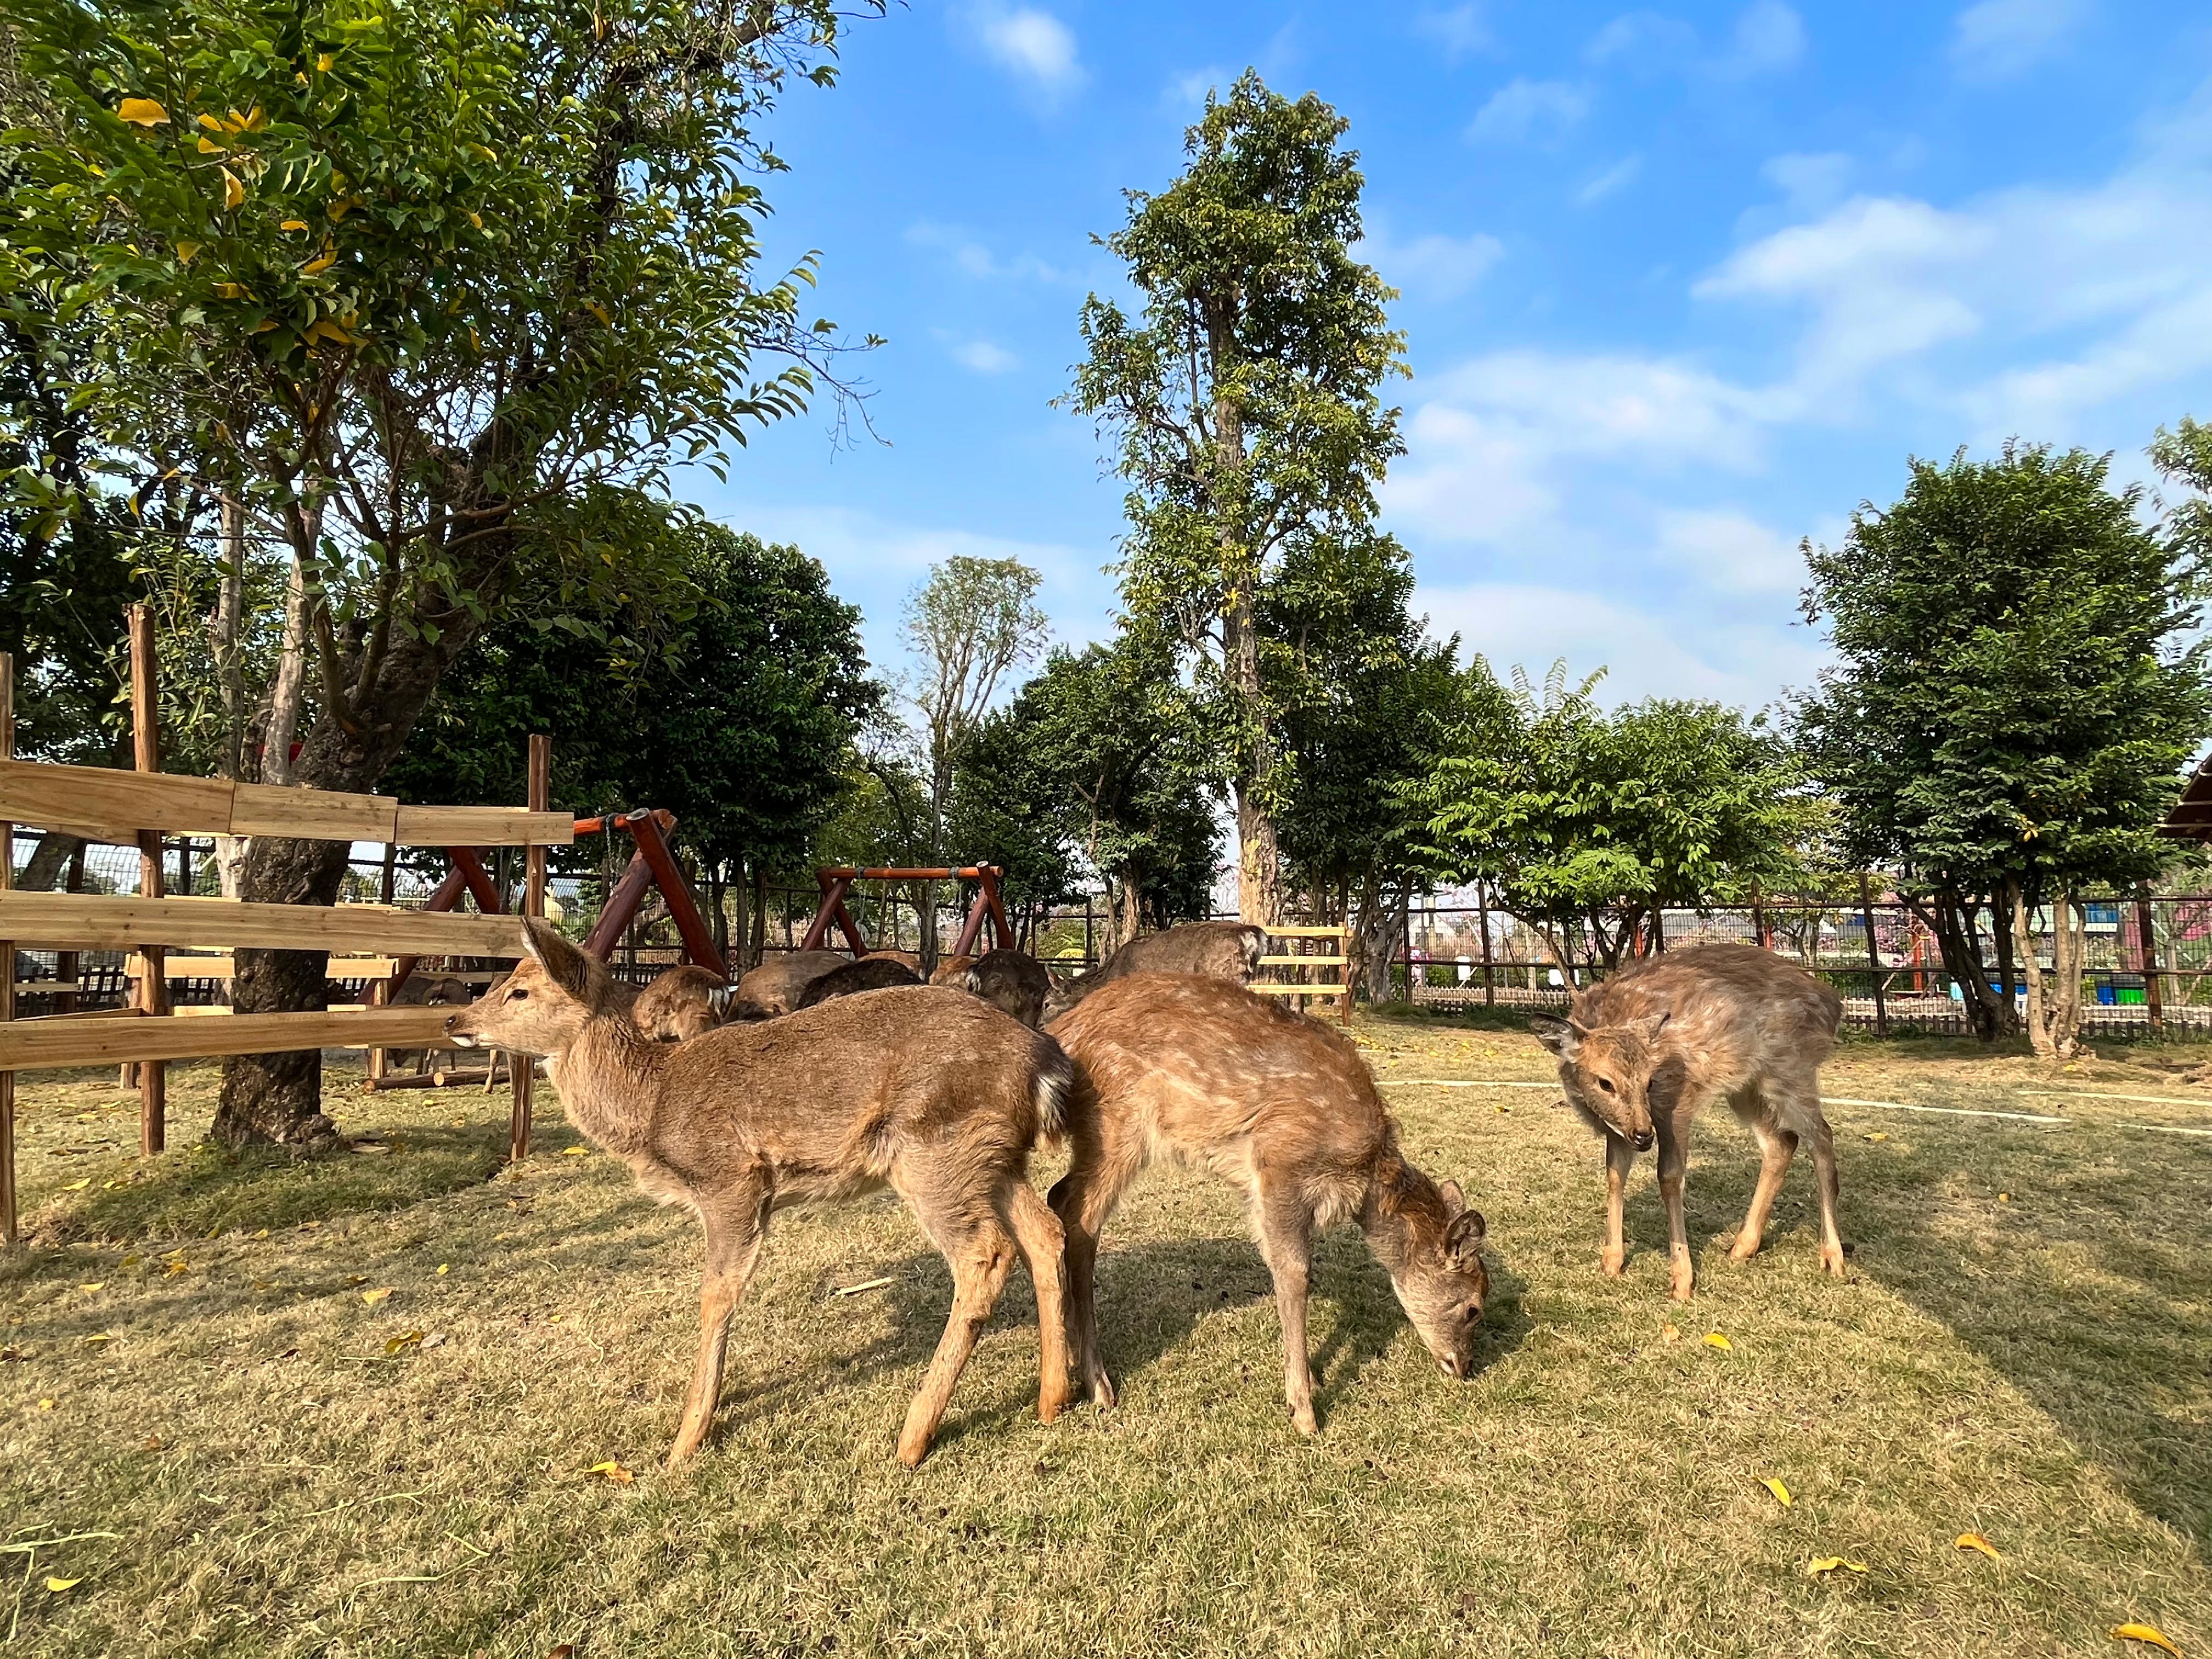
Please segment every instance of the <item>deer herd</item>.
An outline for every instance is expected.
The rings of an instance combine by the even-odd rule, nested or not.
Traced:
[[[526,957],[483,996],[445,1022],[453,1043],[542,1056],[573,1127],[629,1166],[645,1194],[696,1211],[706,1235],[699,1348],[671,1463],[701,1449],[720,1393],[729,1329],[777,1210],[891,1190],[951,1267],[951,1312],[896,1443],[902,1463],[921,1462],[1018,1256],[1034,1284],[1040,1343],[1039,1419],[1050,1423],[1083,1391],[1102,1409],[1116,1401],[1100,1340],[1094,1274],[1102,1233],[1131,1182],[1153,1161],[1174,1158],[1223,1177],[1242,1191],[1274,1288],[1284,1341],[1285,1401],[1299,1431],[1317,1432],[1305,1321],[1316,1232],[1342,1221],[1359,1226],[1416,1334],[1446,1376],[1473,1377],[1488,1287],[1483,1218],[1453,1180],[1436,1180],[1410,1162],[1365,1064],[1346,1036],[1249,989],[1267,939],[1257,926],[1215,922],[1173,928],[1128,944],[1091,973],[1065,982],[1012,949],[945,960],[929,983],[898,953],[787,952],[730,985],[702,968],[678,968],[638,992],[542,922],[526,922]],[[1819,1176],[1822,1266],[1842,1274],[1834,1152],[1816,1084],[1842,1012],[1835,993],[1763,950],[1714,945],[1651,957],[1573,997],[1566,1017],[1533,1022],[1557,1060],[1566,1104],[1605,1140],[1607,1195],[1604,1273],[1622,1273],[1624,1191],[1636,1152],[1656,1146],[1674,1296],[1693,1291],[1681,1190],[1692,1113],[1717,1096],[1749,1124],[1763,1154],[1755,1194],[1731,1255],[1752,1255],[1799,1140],[1809,1140]],[[1033,1151],[1065,1145],[1070,1162],[1047,1199],[1029,1181]]]

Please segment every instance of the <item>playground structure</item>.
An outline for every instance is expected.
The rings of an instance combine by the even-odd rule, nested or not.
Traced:
[[[816,872],[823,899],[798,948],[807,951],[825,949],[829,927],[835,923],[857,959],[871,954],[871,949],[846,902],[858,881],[928,881],[955,880],[975,883],[976,893],[949,956],[975,955],[987,925],[991,933],[994,948],[1012,947],[1016,936],[1003,906],[1000,887],[1000,868],[988,864],[957,867],[831,867]]]

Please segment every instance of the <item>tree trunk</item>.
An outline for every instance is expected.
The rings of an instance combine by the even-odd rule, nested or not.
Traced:
[[[752,873],[753,893],[751,942],[748,952],[748,967],[758,966],[765,959],[768,915],[767,890],[768,874],[765,864],[756,859]]]
[[[249,712],[246,707],[245,665],[241,640],[246,554],[243,508],[236,499],[227,496],[221,507],[222,572],[216,607],[210,619],[210,634],[224,720],[223,740],[216,775],[234,781],[245,779],[245,745]],[[220,892],[225,899],[238,899],[246,845],[246,837],[222,835],[214,838]]]
[[[1991,990],[1973,923],[1973,904],[1955,895],[1938,890],[1925,904],[1908,898],[1907,903],[1936,937],[1945,968],[1959,989],[1966,1023],[1977,1040],[1995,1042],[2007,1029],[1998,1018],[1997,994]]]
[[[2008,883],[2012,908],[2012,940],[2024,977],[2027,1033],[2035,1054],[2045,1060],[2066,1060],[2076,1056],[2081,1015],[2082,964],[2086,952],[2085,920],[2070,893],[2056,894],[2051,903],[2053,963],[2050,984],[2046,985],[2033,945],[2031,913],[2019,883]]]
[[[1347,968],[1347,979],[1363,986],[1372,1006],[1389,1001],[1392,996],[1391,969],[1398,943],[1403,939],[1411,899],[1410,888],[1401,888],[1393,894],[1386,894],[1380,882],[1370,878],[1363,886],[1352,939],[1354,963]]]
[[[69,862],[88,844],[82,838],[52,831],[46,831],[32,852],[25,868],[14,884],[18,890],[44,892],[52,890]]]
[[[286,595],[285,620],[276,669],[271,684],[260,770],[261,781],[276,786],[294,782],[292,748],[299,730],[306,690],[305,667],[307,626],[307,603],[302,563],[296,555],[291,562]]]
[[[1998,986],[1994,1011],[1994,1034],[1999,1037],[2018,1035],[2021,1024],[2021,996],[2025,988],[2021,975],[2034,971],[2034,957],[2028,952],[2022,961],[2015,961],[2015,939],[2009,908],[2019,897],[2017,883],[2004,883],[1990,905]],[[1971,908],[1968,913],[1968,928],[1972,932],[1972,918]]]

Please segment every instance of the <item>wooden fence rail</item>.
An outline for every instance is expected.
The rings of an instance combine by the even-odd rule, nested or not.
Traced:
[[[392,954],[520,957],[523,949],[521,920],[514,915],[419,912],[364,905],[317,907],[198,898],[150,899],[88,895],[0,891],[0,936],[24,946],[110,949],[172,945],[222,949],[237,947]]]

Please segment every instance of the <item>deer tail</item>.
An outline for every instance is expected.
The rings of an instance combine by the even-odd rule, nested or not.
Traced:
[[[1046,1052],[1041,1055],[1033,1085],[1033,1102],[1036,1112],[1038,1139],[1048,1144],[1058,1142],[1066,1133],[1067,1099],[1074,1084],[1074,1065],[1057,1042],[1044,1037],[1040,1044]]]

